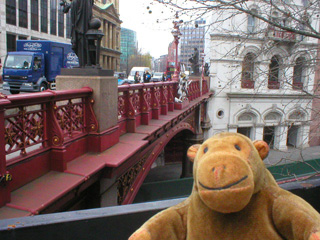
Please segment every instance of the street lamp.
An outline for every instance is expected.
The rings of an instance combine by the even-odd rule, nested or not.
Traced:
[[[179,80],[180,67],[178,67],[178,47],[180,36],[182,35],[179,28],[180,26],[183,22],[183,20],[175,20],[177,21],[173,21],[174,27],[175,28],[171,31],[172,35],[173,33],[174,39],[176,50],[175,68],[175,71],[173,75],[172,80],[177,81]],[[176,13],[176,18],[178,18],[178,13]]]

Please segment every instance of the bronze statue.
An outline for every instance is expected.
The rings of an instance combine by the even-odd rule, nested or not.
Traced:
[[[94,0],[71,0],[71,3],[67,3],[66,0],[61,0],[60,4],[63,8],[63,13],[68,13],[71,8],[71,42],[73,51],[75,52],[79,59],[79,63],[80,67],[84,67],[89,62],[89,57],[87,51],[89,44],[87,39],[86,34],[89,28],[90,22],[92,18],[92,9],[94,4]]]
[[[197,48],[194,48],[194,52],[192,56],[189,60],[189,61],[192,65],[192,70],[194,75],[199,75],[199,52]]]

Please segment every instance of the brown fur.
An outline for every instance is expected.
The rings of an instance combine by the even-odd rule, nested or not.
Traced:
[[[287,239],[292,240],[320,240],[320,215],[307,202],[295,195],[280,188],[270,173],[265,167],[262,161],[268,154],[269,150],[268,145],[262,141],[253,142],[245,136],[234,133],[221,133],[210,138],[201,145],[193,145],[188,151],[188,156],[194,163],[194,185],[193,190],[189,198],[183,202],[159,213],[150,219],[129,238],[129,240],[213,240],[241,239],[250,240],[270,239],[275,240]]]

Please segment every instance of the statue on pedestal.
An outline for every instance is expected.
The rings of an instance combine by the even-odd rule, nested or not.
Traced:
[[[98,19],[93,17],[92,9],[94,4],[94,0],[70,0],[71,2],[69,3],[65,0],[61,0],[60,4],[63,8],[63,13],[68,13],[71,8],[71,42],[73,51],[75,52],[79,59],[79,63],[80,67],[89,66],[97,63],[96,59],[97,59],[96,55],[99,54],[96,50],[95,41],[93,40],[101,39],[103,35],[98,29],[101,25],[101,21]],[[87,36],[88,31],[91,38],[89,40]],[[91,36],[97,34],[95,35],[100,35],[95,38]],[[93,48],[95,51],[90,52]],[[94,34],[93,32],[88,30],[93,30]]]
[[[193,76],[194,75],[199,75],[199,52],[197,48],[194,48],[194,52],[192,56],[189,60],[189,61],[192,65]]]
[[[188,80],[186,75],[183,72],[180,76],[178,87],[178,89],[177,93],[178,97],[175,97],[175,102],[180,103],[181,103],[188,100],[188,90],[189,86],[192,81],[193,80]]]

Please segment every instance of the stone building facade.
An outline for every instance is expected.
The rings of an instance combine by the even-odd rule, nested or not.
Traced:
[[[50,40],[60,42],[70,43],[70,15],[63,14],[59,0],[0,0],[0,54],[1,62],[3,64],[7,51],[15,51],[17,39]],[[101,29],[105,35],[102,41],[100,63],[102,67],[115,70],[119,69],[120,65],[120,27],[121,21],[119,18],[119,0],[96,0],[93,10],[94,16],[100,18],[102,24]]]
[[[271,148],[285,150],[289,147],[309,147],[309,136],[315,75],[317,40],[313,38],[303,36],[272,27],[258,19],[246,14],[236,14],[225,11],[223,18],[227,19],[218,26],[213,24],[206,37],[206,62],[210,62],[210,81],[211,89],[216,93],[209,106],[209,115],[213,124],[210,130],[209,135],[222,131],[238,132],[246,135],[253,140],[265,140]],[[259,5],[261,1],[249,1],[250,8],[257,12],[261,11]],[[319,18],[310,18],[312,25],[319,30]],[[285,16],[280,15],[276,10],[270,14],[279,17],[279,21],[285,21]],[[214,15],[208,20],[213,23],[218,21],[218,16]],[[289,1],[302,9],[301,1]]]

